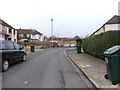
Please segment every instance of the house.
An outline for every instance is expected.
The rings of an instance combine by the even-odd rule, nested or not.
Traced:
[[[17,31],[10,25],[1,19],[0,20],[0,40],[9,40],[17,42]]]
[[[21,29],[16,29],[18,33],[17,38],[18,38],[18,42],[21,41],[27,40],[32,42],[33,41],[43,41],[43,34],[34,29],[23,29],[19,28]]]
[[[114,30],[120,30],[120,16],[116,15],[114,16],[102,26],[91,35],[91,36],[99,34],[107,31]]]
[[[68,47],[72,45],[76,45],[76,39],[66,38],[56,38],[54,39],[49,42],[53,42],[53,45],[57,46],[56,45],[60,47],[64,47],[62,46],[67,47]]]

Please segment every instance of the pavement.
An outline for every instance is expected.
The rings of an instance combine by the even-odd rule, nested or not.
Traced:
[[[106,65],[105,61],[100,59],[88,54],[84,53],[77,54],[77,53],[76,49],[68,49],[66,52],[68,57],[72,60],[72,61],[84,74],[96,87],[102,90],[110,88],[108,89],[113,90],[118,90],[118,85],[112,85],[110,81],[105,79],[104,76],[107,72],[106,69]]]
[[[26,50],[27,55],[28,55],[38,51],[42,51],[44,49],[35,49],[35,51],[33,52],[30,51],[32,50]]]

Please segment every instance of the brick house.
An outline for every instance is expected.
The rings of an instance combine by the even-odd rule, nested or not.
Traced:
[[[10,25],[1,19],[0,20],[0,40],[9,40],[17,42],[17,31]]]

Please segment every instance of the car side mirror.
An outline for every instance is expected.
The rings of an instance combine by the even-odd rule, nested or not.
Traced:
[[[24,49],[23,45],[22,47],[21,45],[19,49],[20,50]]]

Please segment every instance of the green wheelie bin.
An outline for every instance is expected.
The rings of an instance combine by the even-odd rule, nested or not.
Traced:
[[[75,46],[77,47],[77,53],[81,53],[81,46],[79,45]]]
[[[80,52],[81,54],[81,50],[82,40],[81,39],[77,39],[76,42],[76,46],[78,55]]]
[[[111,47],[111,48],[106,50],[103,54],[103,55],[105,58],[107,73],[107,75],[106,73],[104,77],[106,78],[104,79],[108,79],[113,83],[111,84],[115,85],[120,83],[120,45],[118,45]]]
[[[31,45],[31,52],[34,52],[35,50],[35,46],[33,45]]]

